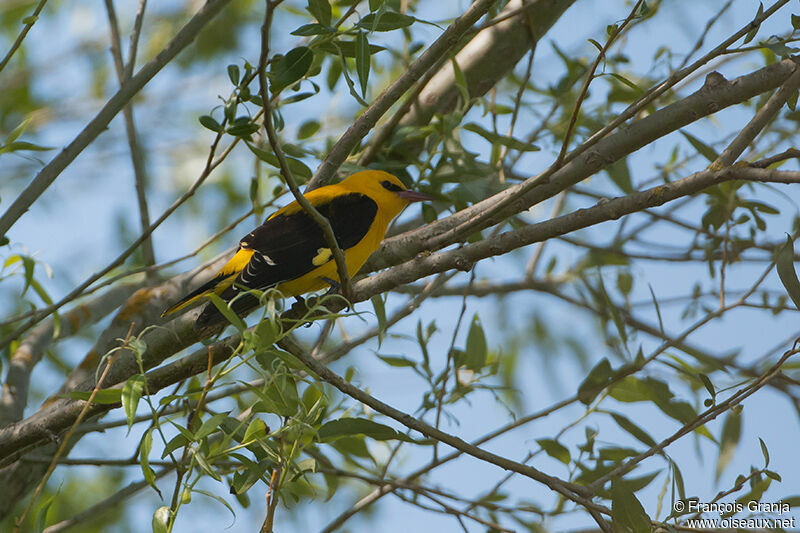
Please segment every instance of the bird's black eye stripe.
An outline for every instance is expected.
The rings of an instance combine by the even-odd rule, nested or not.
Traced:
[[[395,184],[388,180],[386,180],[380,183],[386,189],[393,192],[399,192],[404,190],[403,188]]]

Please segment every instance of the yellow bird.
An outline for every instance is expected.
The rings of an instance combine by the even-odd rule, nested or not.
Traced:
[[[162,317],[172,314],[213,293],[228,301],[232,300],[245,289],[265,290],[274,287],[286,297],[297,296],[322,289],[339,281],[338,271],[331,251],[318,224],[294,201],[274,213],[260,226],[243,238],[235,255],[212,279],[181,299],[162,313]],[[398,178],[384,171],[368,170],[355,173],[339,183],[312,190],[303,196],[330,222],[339,247],[343,251],[349,275],[353,276],[379,246],[391,221],[411,202],[433,200],[431,196],[406,189]],[[213,304],[208,303],[196,321],[196,327],[201,328],[220,321],[222,316]],[[252,295],[242,294],[229,305],[234,312],[241,313],[254,307],[256,302]]]

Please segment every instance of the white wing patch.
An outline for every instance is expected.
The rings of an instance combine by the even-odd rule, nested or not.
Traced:
[[[317,254],[312,260],[312,264],[315,266],[319,266],[325,263],[330,260],[332,256],[332,252],[330,248],[322,247],[317,250]]]
[[[268,255],[256,252],[252,256],[250,260],[244,269],[240,274],[240,278],[239,282],[244,285],[247,285],[255,279],[256,272],[262,266],[255,263],[260,263],[275,267],[276,264]],[[234,290],[237,290],[236,286],[234,284]]]

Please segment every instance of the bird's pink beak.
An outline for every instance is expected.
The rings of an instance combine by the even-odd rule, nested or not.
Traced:
[[[404,190],[396,192],[397,196],[398,196],[410,202],[429,201],[435,200],[433,196],[423,193],[415,191],[409,190]]]

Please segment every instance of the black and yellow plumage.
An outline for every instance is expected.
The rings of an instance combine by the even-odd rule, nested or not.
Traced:
[[[185,308],[213,293],[228,301],[240,294],[242,288],[264,290],[275,287],[287,298],[322,289],[339,280],[336,264],[319,225],[295,201],[275,212],[260,226],[243,238],[235,255],[212,279],[181,299],[162,313],[162,318]],[[382,171],[368,170],[351,175],[340,183],[319,188],[304,195],[311,205],[329,220],[338,244],[344,255],[349,275],[354,275],[379,246],[391,221],[411,202],[432,199],[427,195],[407,190],[397,177]],[[222,319],[216,308],[209,302],[198,318],[195,325],[203,327]],[[254,297],[242,294],[230,304],[233,311],[239,313],[254,306]]]

